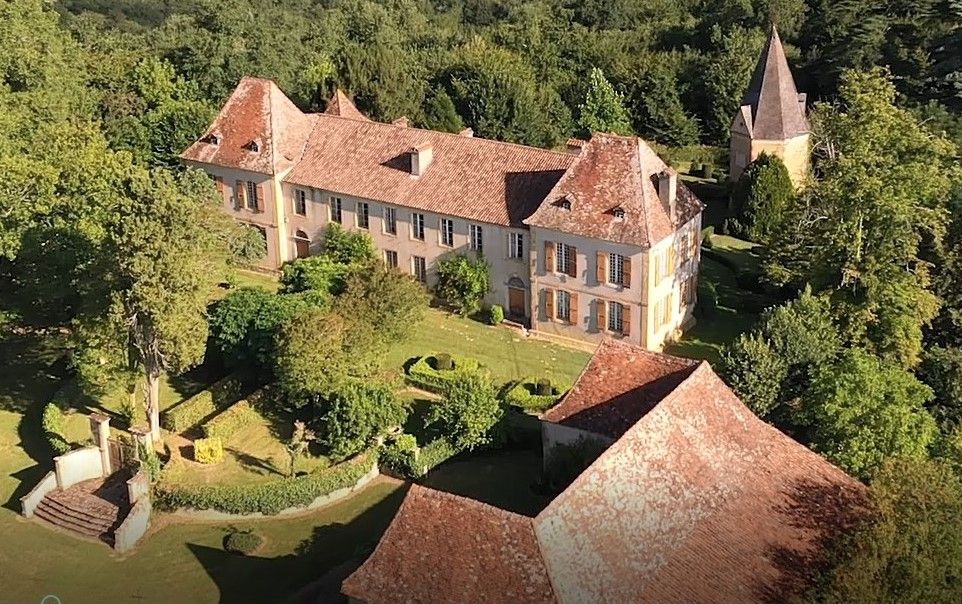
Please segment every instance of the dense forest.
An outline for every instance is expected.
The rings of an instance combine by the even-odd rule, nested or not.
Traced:
[[[0,0],[0,281],[0,325],[71,328],[77,367],[103,371],[180,371],[202,360],[208,335],[205,295],[250,248],[250,239],[216,211],[216,191],[205,176],[181,168],[176,155],[202,132],[242,75],[270,77],[304,110],[322,110],[335,86],[347,91],[370,117],[387,122],[405,115],[413,124],[453,132],[469,126],[479,136],[552,148],[590,132],[601,106],[621,132],[633,132],[666,148],[700,145],[727,148],[729,128],[771,24],[777,24],[799,86],[811,102],[815,179],[801,192],[795,191],[781,162],[771,157],[754,163],[734,191],[732,229],[756,245],[763,274],[754,281],[778,302],[763,312],[755,329],[730,343],[718,370],[755,412],[872,486],[881,521],[858,536],[852,555],[836,574],[828,600],[900,601],[957,601],[962,561],[962,172],[962,0],[285,0]]]

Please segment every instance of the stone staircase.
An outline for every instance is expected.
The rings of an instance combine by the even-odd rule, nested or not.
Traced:
[[[34,516],[45,522],[74,533],[100,540],[110,545],[114,544],[114,532],[123,520],[128,512],[125,498],[118,497],[116,485],[102,479],[96,479],[79,483],[64,490],[54,490],[46,495],[34,512]]]

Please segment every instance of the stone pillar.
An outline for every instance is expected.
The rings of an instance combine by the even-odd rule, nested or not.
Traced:
[[[89,416],[91,428],[95,444],[100,450],[104,477],[109,476],[113,471],[110,456],[109,443],[110,429],[109,425],[110,419],[108,416],[98,413],[94,413]]]
[[[141,451],[141,447],[148,449],[152,449],[154,445],[151,436],[151,432],[148,426],[134,426],[136,427],[131,427],[129,431],[133,438],[134,442],[134,454],[136,459],[140,460]]]

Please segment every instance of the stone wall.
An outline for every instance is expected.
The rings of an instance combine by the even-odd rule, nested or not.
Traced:
[[[28,494],[21,498],[22,515],[28,518],[32,517],[35,510],[46,495],[57,488],[57,481],[56,472],[50,471],[46,475]]]
[[[104,477],[104,470],[101,450],[96,447],[85,447],[54,458],[56,479],[59,489],[66,489],[77,483],[96,478]]]

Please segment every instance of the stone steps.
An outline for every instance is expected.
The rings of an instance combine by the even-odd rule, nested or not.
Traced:
[[[51,497],[45,497],[42,501],[38,509],[45,509],[49,514],[74,522],[100,528],[104,532],[110,529],[117,520],[117,514],[106,515],[101,512],[93,512],[77,508]]]
[[[36,510],[34,516],[44,522],[73,533],[103,541],[109,544],[113,543],[113,533],[87,524],[61,515],[54,511],[41,505]]]
[[[36,518],[60,528],[83,536],[93,538],[109,544],[114,543],[114,532],[121,519],[125,515],[125,511],[115,506],[107,505],[98,505],[86,510],[80,503],[74,503],[70,499],[62,497],[63,491],[53,491],[43,499],[34,512]]]

